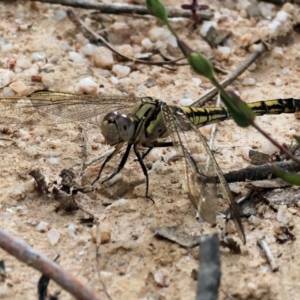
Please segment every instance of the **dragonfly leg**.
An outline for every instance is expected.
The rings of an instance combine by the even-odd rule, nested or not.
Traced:
[[[153,199],[148,195],[149,187],[149,181],[148,172],[146,167],[143,161],[143,157],[140,154],[137,148],[137,144],[134,144],[134,148],[133,146],[134,152],[141,167],[144,175],[146,178],[146,194],[145,196],[154,203],[155,203]],[[151,148],[148,149],[148,150],[150,149],[151,152]]]
[[[99,171],[96,179],[92,182],[92,186],[100,179],[101,175],[102,172],[105,166],[111,159],[113,157],[118,153],[119,153],[119,152],[123,145],[123,143],[119,143],[116,147],[114,151],[109,155],[105,158],[105,160],[101,166],[101,167]]]
[[[132,144],[128,144],[125,152],[120,162],[118,168],[105,180],[101,182],[104,183],[108,181],[118,174],[123,168],[126,163],[129,156],[130,151],[132,146]],[[103,164],[107,162],[105,160],[105,162]],[[101,166],[101,170],[103,169]]]

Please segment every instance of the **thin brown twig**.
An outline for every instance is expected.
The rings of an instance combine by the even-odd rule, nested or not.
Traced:
[[[267,46],[263,43],[260,43],[254,51],[243,61],[231,75],[220,83],[224,88],[231,84],[233,82],[254,62],[263,54],[268,50]],[[203,106],[203,105],[217,95],[219,91],[216,87],[215,87],[210,90],[204,94],[192,104],[192,106],[199,107]]]
[[[119,52],[108,42],[100,35],[98,34],[86,25],[77,15],[74,11],[68,9],[67,13],[69,17],[73,22],[77,24],[90,34],[96,38],[96,39],[101,41],[106,47],[119,56],[124,59],[128,61],[133,61],[131,62],[149,65],[153,65],[160,66],[167,68],[166,65],[174,65],[176,66],[177,61],[183,59],[181,58],[170,61],[156,62],[137,59],[126,56]]]
[[[44,255],[28,245],[22,240],[13,236],[1,228],[0,229],[0,247],[11,255],[15,257],[19,260],[39,271],[46,276],[54,281],[65,290],[69,292],[73,296],[77,299],[86,300],[100,300],[100,298],[94,294],[94,292],[77,280],[74,276],[63,269],[56,263],[51,260]]]
[[[123,5],[117,4],[108,4],[93,2],[95,3],[85,1],[77,0],[27,0],[31,1],[44,3],[55,4],[86,9],[90,9],[99,10],[103,14],[131,14],[146,15],[150,15],[148,10],[145,6],[122,4]],[[192,18],[192,12],[187,10],[172,8],[167,8],[168,16],[170,18],[177,17],[188,18]],[[198,17],[203,20],[210,20],[212,15],[207,14],[197,13]]]

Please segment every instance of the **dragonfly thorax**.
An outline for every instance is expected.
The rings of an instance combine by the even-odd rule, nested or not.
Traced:
[[[133,122],[130,118],[130,117],[124,114],[120,114],[117,112],[111,112],[104,116],[104,117],[101,123],[101,129],[102,133],[106,140],[108,144],[112,146],[117,144],[121,142],[127,142],[131,139],[132,139],[135,133],[135,126]]]

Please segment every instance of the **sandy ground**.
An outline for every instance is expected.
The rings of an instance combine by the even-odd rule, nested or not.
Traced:
[[[100,230],[111,233],[111,239],[100,247],[100,261],[102,278],[112,299],[195,299],[197,281],[193,280],[192,271],[198,268],[198,248],[187,249],[165,240],[158,240],[148,228],[155,226],[178,226],[188,234],[198,235],[213,231],[208,224],[199,223],[194,217],[193,209],[182,188],[180,164],[162,162],[163,170],[149,171],[151,195],[155,201],[155,206],[144,197],[144,178],[137,163],[131,158],[113,186],[105,188],[98,186],[98,191],[78,198],[80,204],[99,218]],[[60,253],[60,265],[97,292],[106,300],[96,271],[95,246],[91,239],[91,229],[77,220],[84,215],[79,212],[70,214],[53,211],[57,205],[55,201],[28,191],[33,184],[28,172],[37,167],[41,168],[51,181],[57,179],[61,170],[82,162],[82,124],[77,122],[50,126],[40,126],[9,125],[9,133],[0,133],[0,223],[2,228],[23,239],[30,245],[53,259]],[[53,71],[41,73],[43,84],[53,90],[76,92],[76,86],[81,79],[91,77],[107,93],[141,96],[149,95],[166,101],[170,104],[178,104],[181,98],[196,99],[211,87],[209,82],[193,73],[187,65],[172,71],[158,67],[122,62],[117,63],[130,66],[129,80],[120,80],[116,85],[111,72],[105,77],[104,72],[94,66],[92,59],[84,56],[78,60],[70,58],[70,51],[79,51],[83,44],[82,32],[66,17],[58,21],[54,16],[66,7],[37,3],[33,5],[21,2],[13,4],[0,3],[0,45],[13,44],[11,51],[0,52],[0,68],[7,68],[8,61],[23,58],[30,60],[33,52],[43,52],[47,58],[32,64],[29,69],[37,65],[40,69],[46,66]],[[221,247],[222,277],[219,299],[299,299],[299,245],[298,234],[300,227],[298,206],[292,209],[280,207],[294,227],[295,240],[280,244],[276,242],[273,230],[281,224],[277,220],[277,214],[267,206],[260,204],[256,214],[258,220],[255,226],[248,219],[243,219],[247,240],[246,246],[241,246],[242,254],[234,254]],[[282,48],[282,55],[272,51],[259,60],[251,71],[245,72],[233,86],[247,102],[277,98],[297,97],[300,93],[299,34],[292,32],[290,43]],[[241,130],[231,121],[227,121],[218,126],[214,144],[215,155],[224,173],[250,165],[245,155],[248,149],[266,150],[269,144],[253,129]],[[259,25],[254,20],[245,17],[245,9],[226,8],[225,3],[213,2],[210,7],[223,15],[218,21],[218,28],[231,31],[231,53],[227,60],[217,56],[216,63],[230,73],[249,53],[242,49],[242,41],[255,39],[268,31],[268,25]],[[140,45],[152,27],[161,26],[151,17],[138,17],[97,15],[97,22],[91,21],[95,30],[107,29],[109,38],[115,43]],[[5,299],[35,299],[39,273],[0,250],[0,258],[5,260],[8,279],[0,284],[0,298]],[[299,123],[293,115],[257,117],[257,122],[281,142],[291,145],[292,135],[298,132]],[[199,29],[193,30],[192,22],[185,20],[173,22],[180,35],[194,48],[205,52],[209,57],[213,52],[200,36]],[[88,124],[88,161],[109,150],[108,146],[102,144],[98,127]],[[279,272],[272,273],[264,255],[256,244],[257,240],[265,236],[279,266]],[[55,228],[60,234],[59,242],[51,246],[46,234],[35,229],[41,221],[48,223],[48,228]],[[27,70],[14,70],[16,80],[31,86],[43,85],[31,82],[31,73]],[[166,160],[173,154],[172,149],[164,149],[147,158],[149,164],[161,156]],[[99,165],[87,168],[84,178],[85,182],[96,175]],[[160,286],[154,279],[153,275],[160,271],[164,272],[167,284]],[[87,23],[96,16],[87,11],[75,10]],[[117,164],[119,156],[105,168],[105,174],[110,174]],[[255,78],[255,85],[242,85],[244,78]],[[62,290],[52,282],[49,290],[53,293]],[[63,290],[58,299],[72,299]],[[117,206],[105,207],[118,199],[123,199]],[[168,1],[167,5],[180,6],[179,1]],[[284,8],[291,12],[297,9],[290,4]],[[148,78],[155,79],[155,85],[146,84]],[[215,231],[224,227],[221,218]],[[273,19],[279,9],[274,7],[271,14]],[[231,236],[240,244],[238,236],[233,232]],[[204,134],[209,137],[210,129],[205,129]]]

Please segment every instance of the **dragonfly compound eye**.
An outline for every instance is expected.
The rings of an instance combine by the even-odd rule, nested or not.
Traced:
[[[135,131],[135,127],[131,119],[126,115],[121,115],[116,112],[109,112],[103,119],[101,125],[101,129],[102,133],[106,140],[108,144],[112,146],[117,144],[121,142],[129,141],[133,136]]]

